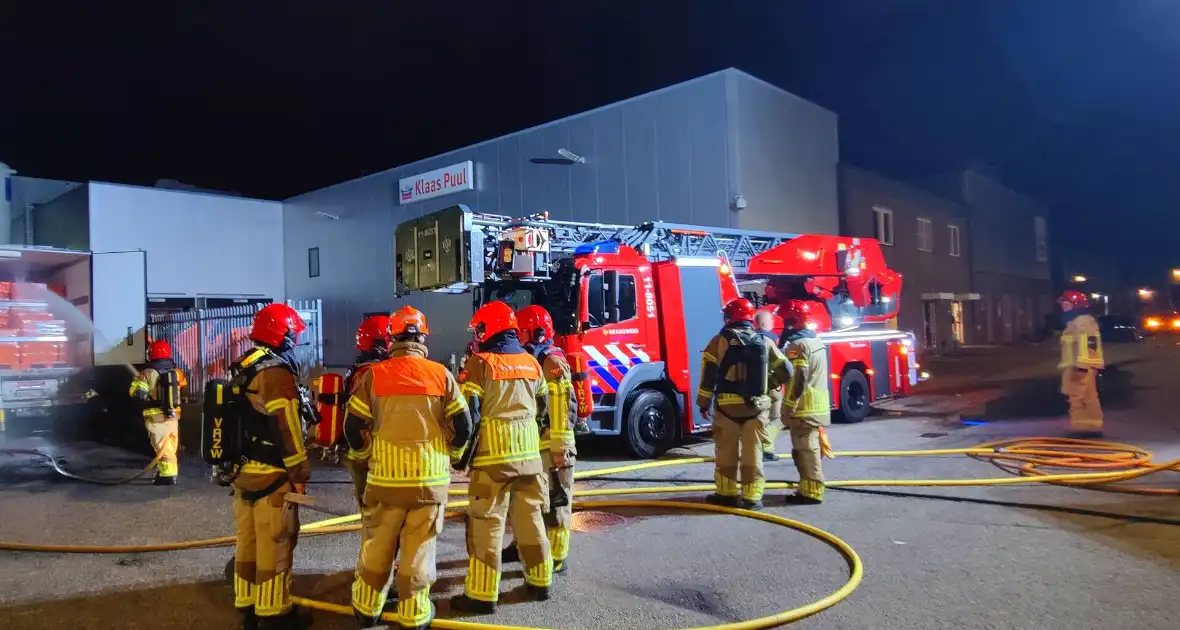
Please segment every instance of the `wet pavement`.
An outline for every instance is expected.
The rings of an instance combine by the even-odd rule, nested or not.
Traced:
[[[864,584],[847,600],[794,626],[819,629],[902,628],[1172,629],[1180,606],[1172,595],[1180,591],[1180,527],[1014,505],[1033,504],[1180,521],[1180,502],[1171,497],[1147,497],[1036,485],[977,488],[908,488],[830,491],[824,506],[786,507],[779,492],[769,493],[767,511],[822,527],[856,548],[865,564]],[[570,572],[559,579],[550,603],[521,603],[515,591],[522,582],[518,565],[508,566],[502,610],[488,622],[553,628],[675,628],[727,623],[805,604],[840,587],[848,573],[838,553],[800,533],[743,518],[648,509],[592,509],[577,516]],[[237,623],[223,569],[233,550],[221,549],[100,556],[0,552],[0,628],[175,629],[235,628]],[[143,544],[232,534],[229,497],[207,480],[207,470],[191,455],[182,462],[183,485],[173,488],[152,487],[144,480],[112,488],[67,481],[34,457],[0,457],[0,540],[73,544]],[[830,435],[836,450],[962,447],[1009,437],[1064,435],[1063,405],[1052,370],[1007,380],[977,416],[874,417],[859,425],[834,426]],[[1158,461],[1180,457],[1180,390],[1174,383],[1180,348],[1160,343],[1103,377],[1109,440],[1138,444],[1155,451]],[[301,595],[346,603],[358,546],[357,534],[300,538],[295,589]],[[981,478],[1004,476],[995,467],[961,456],[919,458],[839,458],[824,465],[830,479]],[[103,478],[127,476],[148,460],[144,453],[8,432],[5,446],[55,448],[71,471]],[[445,597],[459,593],[466,564],[461,521],[450,521],[441,538],[435,600],[447,616]],[[317,468],[311,492],[330,511],[349,511],[354,502],[343,469]],[[647,470],[621,476],[637,487],[712,479],[709,464]],[[631,461],[607,443],[584,443],[582,469],[612,467]],[[314,628],[355,628],[352,619],[317,612]],[[790,460],[767,464],[769,479],[796,479]],[[669,457],[711,453],[711,443],[704,440],[675,450]],[[1143,482],[1169,488],[1180,488],[1180,473],[1162,473]],[[579,488],[620,487],[619,482],[589,481]],[[327,517],[304,510],[305,522]],[[700,501],[699,493],[684,493],[684,500]]]

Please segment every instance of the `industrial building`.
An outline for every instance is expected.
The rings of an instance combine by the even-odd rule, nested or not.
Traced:
[[[289,199],[282,204],[287,297],[323,299],[325,360],[329,366],[352,364],[352,334],[363,313],[394,308],[394,227],[401,222],[458,203],[477,212],[518,216],[545,211],[555,219],[630,225],[650,220],[784,232],[836,233],[839,229],[837,184],[838,144],[836,115],[736,69],[727,69],[621,102]],[[433,357],[442,360],[462,352],[468,338],[465,328],[472,311],[469,295],[410,295],[405,301],[424,310],[431,320]]]

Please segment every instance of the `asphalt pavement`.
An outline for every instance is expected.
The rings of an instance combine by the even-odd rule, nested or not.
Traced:
[[[936,628],[1081,630],[1091,628],[1173,629],[1180,606],[1180,528],[1173,525],[973,501],[1036,504],[1180,521],[1180,503],[1175,498],[1126,495],[1039,485],[977,488],[893,488],[900,495],[831,489],[823,506],[791,507],[781,504],[781,491],[769,493],[767,511],[829,530],[853,546],[865,564],[864,582],[845,602],[793,625],[810,629]],[[847,578],[847,565],[836,551],[801,533],[745,518],[665,510],[594,510],[592,500],[577,517],[570,571],[557,579],[552,601],[522,604],[516,592],[522,583],[519,564],[507,567],[501,611],[488,622],[553,628],[620,629],[710,626],[769,614],[808,603],[837,589]],[[223,572],[231,548],[126,555],[62,555],[0,551],[0,628],[37,630],[63,628],[168,630],[234,628],[238,622]],[[111,488],[82,484],[59,477],[35,458],[0,457],[0,541],[126,545],[231,535],[230,497],[207,480],[207,470],[192,456],[182,463],[183,485],[162,489],[139,482]],[[979,418],[880,417],[829,431],[836,450],[955,448],[1008,437],[1064,435],[1063,406],[1050,373],[1029,375]],[[1154,451],[1158,461],[1180,458],[1180,390],[1174,382],[1180,347],[1157,341],[1106,381],[1107,440],[1138,444]],[[295,593],[341,603],[347,602],[359,540],[357,533],[299,539]],[[1006,474],[990,465],[961,456],[919,458],[841,458],[824,464],[830,479],[989,478]],[[5,446],[53,448],[77,472],[117,479],[143,464],[143,456],[91,445],[55,443],[51,436],[9,436]],[[446,597],[460,592],[466,563],[461,522],[451,521],[442,533],[435,598],[446,617]],[[345,471],[325,466],[317,470],[311,492],[330,511],[349,512],[353,502]],[[710,465],[689,465],[621,475],[636,487],[711,479]],[[583,444],[582,469],[618,466],[629,461],[609,444]],[[316,612],[314,628],[355,628],[351,618]],[[789,460],[767,464],[769,479],[795,479],[793,465]],[[674,450],[668,457],[711,454],[711,443],[702,441]],[[1162,472],[1145,483],[1180,488],[1179,474]],[[701,501],[699,494],[686,494],[650,497]],[[591,481],[578,487],[621,487],[621,483]],[[305,522],[328,517],[304,510]],[[790,450],[785,435],[779,449]]]

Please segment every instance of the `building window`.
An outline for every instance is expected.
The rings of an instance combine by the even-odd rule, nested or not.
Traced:
[[[320,264],[319,247],[313,247],[308,249],[308,263],[309,277],[312,278],[319,277],[320,273]]]
[[[918,250],[933,253],[933,225],[930,219],[918,218],[917,223]]]
[[[887,208],[879,207],[873,207],[873,211],[875,219],[875,237],[881,244],[890,246],[894,245],[894,234],[893,211]]]
[[[948,225],[949,247],[949,256],[958,257],[961,255],[960,227],[956,225]]]
[[[1047,239],[1047,226],[1045,218],[1037,216],[1034,220],[1035,242],[1035,248],[1036,258],[1038,262],[1048,262]]]

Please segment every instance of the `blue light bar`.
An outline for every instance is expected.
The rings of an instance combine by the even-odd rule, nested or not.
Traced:
[[[617,254],[619,251],[619,242],[612,240],[605,240],[595,242],[585,243],[577,246],[574,251],[574,255],[582,255],[599,253],[602,254]]]

